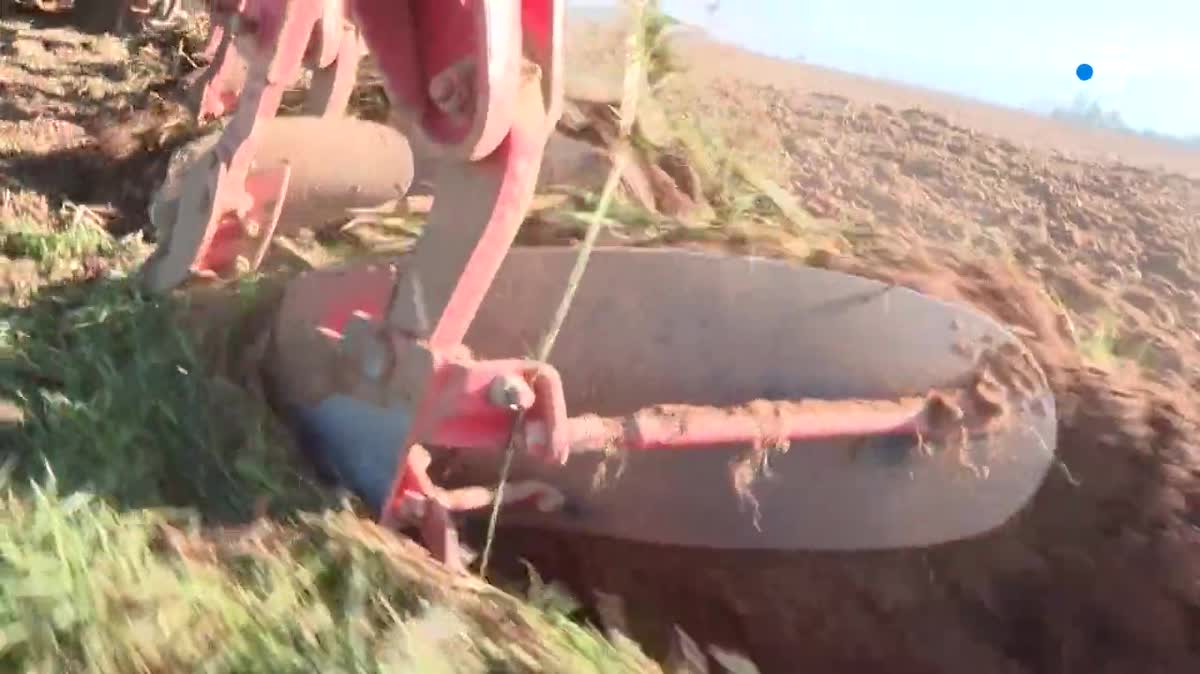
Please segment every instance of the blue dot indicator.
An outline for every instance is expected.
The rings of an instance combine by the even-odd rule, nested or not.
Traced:
[[[1083,81],[1086,81],[1091,79],[1094,73],[1093,67],[1086,63],[1082,63],[1076,69],[1076,74],[1079,79]]]

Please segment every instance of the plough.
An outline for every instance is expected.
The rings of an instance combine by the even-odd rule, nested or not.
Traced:
[[[168,235],[141,272],[152,291],[234,277],[258,266],[290,192],[288,162],[256,167],[262,129],[275,114],[284,85],[295,81],[307,53],[311,66],[332,67],[332,84],[319,88],[321,116],[343,106],[346,69],[366,45],[381,70],[397,128],[439,158],[432,211],[414,250],[391,263],[362,263],[312,271],[290,281],[277,309],[263,367],[270,395],[312,454],[390,526],[413,530],[441,561],[463,569],[454,519],[491,507],[500,458],[509,447],[517,451],[505,500],[504,523],[678,546],[769,550],[890,548],[929,545],[979,534],[1005,523],[1036,491],[1054,458],[1055,402],[1042,372],[1022,344],[994,320],[968,309],[853,276],[778,262],[672,250],[597,249],[548,363],[521,356],[542,337],[578,253],[570,248],[512,248],[531,202],[543,153],[563,105],[563,7],[561,0],[345,0],[244,0],[236,22],[216,22],[215,67],[238,32],[254,26],[240,84],[211,99],[213,115],[233,108],[233,117],[213,152],[184,179]]]

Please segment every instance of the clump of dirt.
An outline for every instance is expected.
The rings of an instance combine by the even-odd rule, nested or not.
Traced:
[[[986,479],[990,472],[990,464],[999,457],[993,455],[994,437],[1011,428],[1019,413],[1028,412],[1042,418],[1050,413],[1045,398],[1048,391],[1048,382],[1031,353],[1019,341],[963,348],[963,354],[970,357],[973,365],[960,386],[936,388],[925,397],[921,419],[917,431],[920,444],[927,454],[939,453],[951,457],[978,478]],[[969,454],[972,437],[978,437],[989,453],[981,462]]]

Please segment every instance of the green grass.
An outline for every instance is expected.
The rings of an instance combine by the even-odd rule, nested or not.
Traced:
[[[15,393],[28,418],[15,444],[19,477],[41,479],[41,463],[49,462],[64,490],[87,489],[128,507],[204,504],[205,514],[222,519],[248,517],[255,503],[265,497],[291,502],[312,495],[287,455],[282,437],[260,405],[234,386],[207,375],[193,340],[180,329],[178,320],[184,306],[180,300],[143,297],[129,280],[118,278],[74,286],[52,287],[34,296],[26,307],[0,314],[0,351],[5,357],[0,369],[0,386]],[[53,249],[51,244],[40,244],[35,250]]]
[[[9,223],[0,234],[0,254],[10,257],[33,259],[43,266],[48,266],[59,260],[73,260],[91,255],[107,255],[113,252],[115,244],[105,231],[81,218],[59,230],[46,231],[43,227],[27,222]]]
[[[27,672],[272,672],[555,672],[570,673],[646,671],[638,653],[627,645],[612,645],[559,616],[540,612],[481,583],[451,589],[452,579],[433,568],[404,543],[347,513],[308,514],[289,526],[265,524],[225,536],[203,535],[186,514],[147,510],[121,512],[86,494],[60,495],[53,481],[21,498],[9,493],[0,522],[0,669]]]
[[[3,234],[6,255],[31,257],[48,266],[80,267],[85,256],[103,256],[117,275],[44,288],[19,307],[0,308],[0,387],[24,411],[25,423],[0,435],[0,671],[45,672],[509,672],[620,673],[658,670],[628,644],[611,642],[553,610],[534,607],[481,582],[451,578],[411,544],[355,516],[330,492],[314,484],[265,406],[209,368],[209,351],[181,326],[189,306],[184,298],[146,298],[119,272],[127,266],[120,243],[75,232],[27,227]],[[250,311],[259,285],[247,280],[230,290],[233,313]]]

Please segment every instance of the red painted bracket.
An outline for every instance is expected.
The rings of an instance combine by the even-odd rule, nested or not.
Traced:
[[[214,209],[191,270],[194,276],[213,279],[232,279],[258,267],[264,258],[281,213],[290,177],[290,167],[285,165],[277,168],[254,171],[247,175],[241,197],[242,209]],[[217,170],[217,188],[214,198],[216,204],[230,203],[225,191],[236,189],[225,166],[221,163]]]

